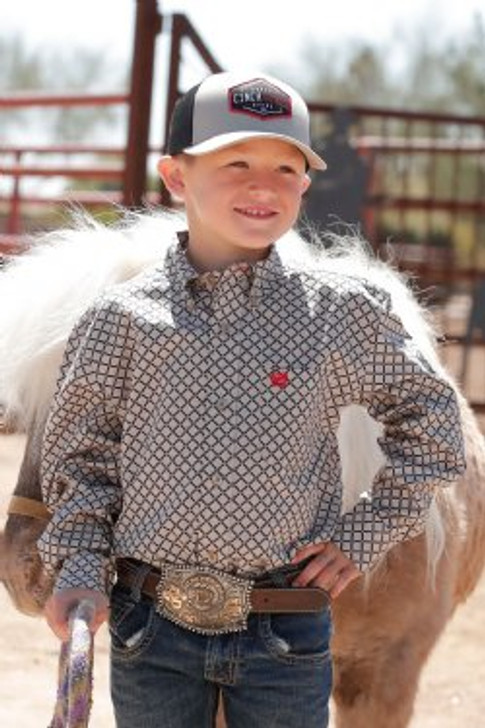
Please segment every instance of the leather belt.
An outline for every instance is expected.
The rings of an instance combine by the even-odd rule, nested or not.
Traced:
[[[315,613],[324,610],[330,602],[327,592],[316,587],[259,587],[252,581],[210,568],[181,565],[164,565],[161,570],[151,567],[140,584],[139,569],[142,564],[122,559],[117,561],[118,581],[125,586],[137,588],[145,595],[155,601],[159,613],[186,628],[205,634],[217,634],[245,629],[248,613]]]

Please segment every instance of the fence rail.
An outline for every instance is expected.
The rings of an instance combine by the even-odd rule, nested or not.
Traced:
[[[127,104],[130,102],[130,95],[125,93],[121,94],[90,94],[88,93],[78,94],[31,92],[27,93],[21,92],[9,92],[9,94],[0,94],[0,110],[22,108],[51,107],[66,107],[105,106]]]

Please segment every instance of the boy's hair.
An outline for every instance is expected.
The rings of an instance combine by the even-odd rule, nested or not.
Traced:
[[[289,85],[265,74],[249,75],[225,72],[211,75],[188,91],[177,103],[172,116],[166,151],[170,156],[182,153],[190,155],[200,155],[250,139],[259,138],[269,138],[282,140],[298,148],[306,158],[308,166],[315,169],[326,169],[326,163],[310,148],[310,125],[308,109],[302,97]]]

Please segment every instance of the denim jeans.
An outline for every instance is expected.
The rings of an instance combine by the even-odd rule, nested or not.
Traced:
[[[118,583],[113,590],[110,620],[111,644],[111,688],[117,728],[210,728],[214,726],[219,696],[223,699],[228,728],[325,728],[328,723],[328,705],[332,681],[329,645],[331,627],[330,612],[326,610],[318,614],[250,615],[246,631],[214,636],[203,635],[181,628],[158,614],[151,599]]]

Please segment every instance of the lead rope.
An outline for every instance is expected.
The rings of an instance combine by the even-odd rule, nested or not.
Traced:
[[[57,696],[54,716],[49,728],[87,728],[92,704],[93,637],[89,628],[89,624],[94,614],[94,604],[89,600],[82,600],[76,608],[70,621],[70,633],[69,640],[63,643],[61,647],[59,662]]]

